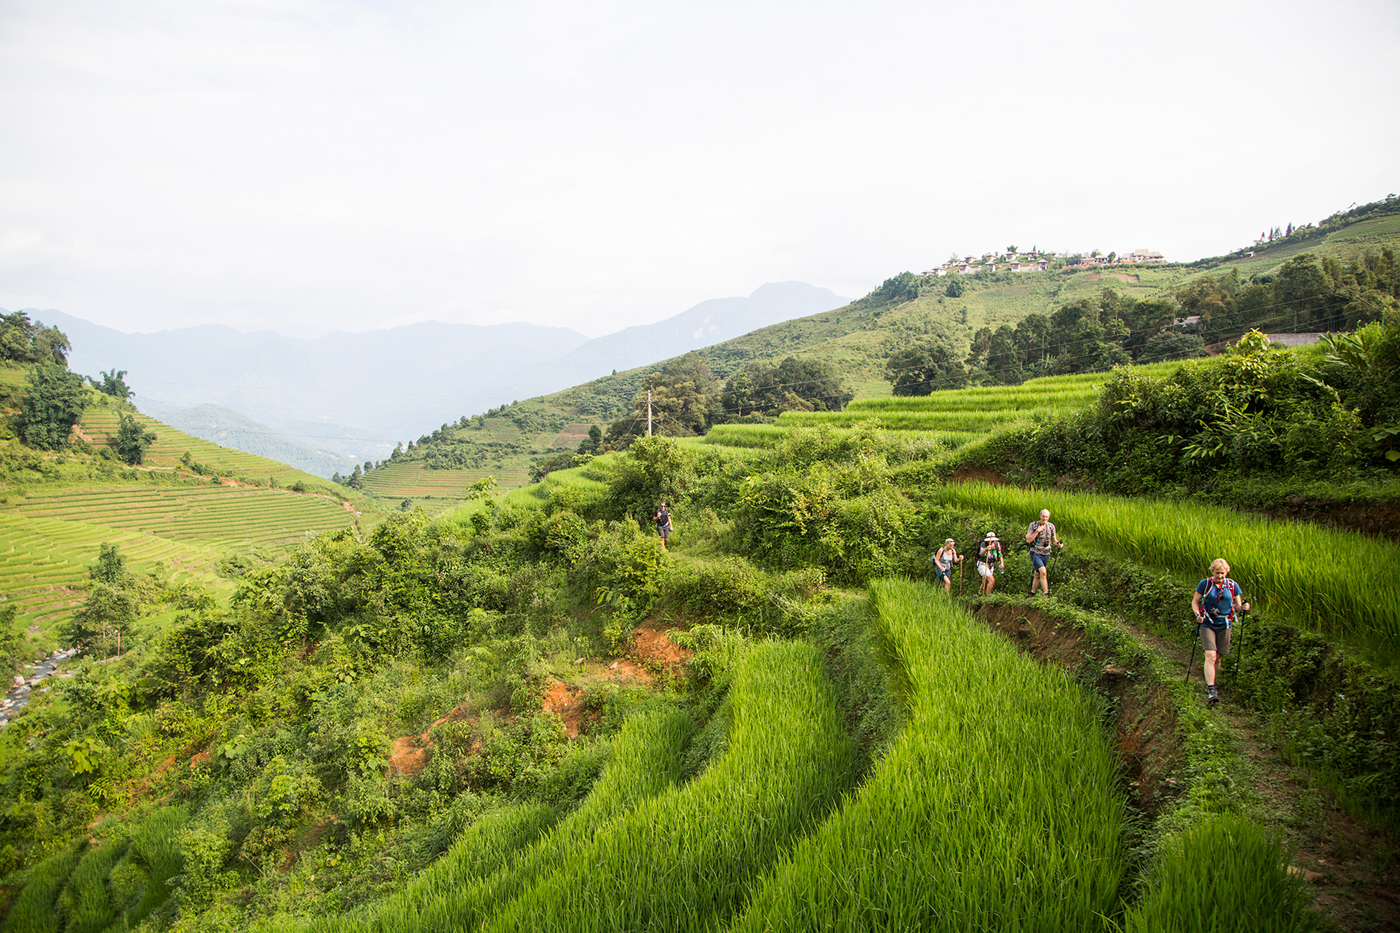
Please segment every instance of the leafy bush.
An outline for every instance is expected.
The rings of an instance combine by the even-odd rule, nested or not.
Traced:
[[[86,396],[82,378],[58,364],[35,366],[28,376],[28,392],[21,401],[20,412],[15,421],[17,433],[28,446],[41,449],[56,450],[66,448],[74,425],[79,421],[86,406]]]
[[[763,633],[792,636],[802,629],[812,612],[804,604],[820,591],[826,576],[820,567],[811,567],[777,575],[769,575],[740,556],[727,556],[713,561],[694,561],[668,563],[661,584],[660,601],[683,611],[690,620],[720,623]]]

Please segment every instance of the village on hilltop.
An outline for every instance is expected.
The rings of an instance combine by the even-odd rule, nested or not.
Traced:
[[[1007,251],[984,253],[981,257],[971,256],[951,258],[937,267],[923,272],[924,276],[964,275],[996,271],[1025,272],[1047,271],[1051,263],[1061,257],[1054,253],[1034,250],[1022,253],[1011,247]],[[1160,263],[1167,262],[1161,253],[1147,249],[1137,249],[1120,257],[1115,251],[1104,255],[1095,249],[1088,255],[1072,255],[1065,268],[1070,269],[1095,267],[1102,265]]]

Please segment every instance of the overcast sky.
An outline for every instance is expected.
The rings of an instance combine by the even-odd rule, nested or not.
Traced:
[[[594,336],[671,316],[707,298],[747,294],[766,281],[800,280],[858,297],[901,270],[921,271],[957,253],[1015,246],[1066,250],[1155,248],[1175,260],[1218,254],[1248,243],[1265,225],[1308,222],[1399,189],[1400,4],[1392,0],[1148,3],[624,2],[331,2],[327,0],[3,0],[0,4],[0,307],[53,308],[129,332],[215,322],[305,336],[422,321],[561,324]]]

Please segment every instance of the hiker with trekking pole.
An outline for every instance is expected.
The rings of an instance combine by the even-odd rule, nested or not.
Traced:
[[[942,547],[937,550],[931,560],[936,578],[941,579],[945,593],[951,591],[951,571],[953,564],[961,564],[964,558],[956,552],[954,539],[948,537]]]
[[[1224,558],[1217,558],[1210,566],[1210,576],[1199,583],[1192,598],[1192,609],[1197,621],[1197,632],[1204,659],[1203,668],[1208,703],[1213,704],[1219,701],[1216,678],[1218,660],[1229,653],[1231,629],[1236,619],[1236,612],[1249,612],[1250,604],[1242,600],[1242,590],[1238,583],[1229,577],[1230,566]],[[1194,643],[1187,673],[1194,660]]]
[[[998,569],[1005,571],[1004,557],[998,537],[994,532],[988,532],[979,546],[976,565],[977,570],[982,579],[977,595],[991,595],[995,585],[995,574]]]
[[[1048,509],[1041,509],[1038,521],[1032,522],[1028,528],[1025,540],[1030,549],[1031,569],[1031,584],[1030,595],[1034,596],[1038,587],[1048,597],[1048,564],[1053,547],[1063,548],[1065,543],[1058,539],[1055,526],[1049,521],[1050,513]]]

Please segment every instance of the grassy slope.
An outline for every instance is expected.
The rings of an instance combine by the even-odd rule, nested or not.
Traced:
[[[0,487],[0,594],[18,603],[21,623],[33,634],[46,636],[82,602],[87,575],[102,542],[118,543],[136,573],[155,572],[176,582],[197,582],[227,595],[233,585],[215,573],[216,562],[234,554],[272,560],[311,534],[351,527],[368,505],[362,496],[280,463],[203,441],[139,413],[132,415],[158,435],[139,470],[80,451],[42,455],[49,472],[15,471]],[[115,433],[121,406],[94,392],[78,435],[99,448]],[[179,462],[187,450],[194,461],[222,479],[195,476]],[[22,385],[24,369],[0,368],[0,382]],[[299,493],[287,488],[299,483],[307,492]],[[341,497],[353,499],[347,509]]]
[[[860,399],[890,396],[890,386],[882,377],[883,361],[893,350],[923,333],[937,333],[965,347],[978,327],[1014,324],[1032,312],[1047,314],[1057,307],[1110,289],[1139,298],[1149,298],[1204,272],[1178,264],[1147,266],[1114,266],[1112,272],[1090,271],[1000,274],[992,281],[963,279],[968,288],[961,299],[942,296],[940,279],[916,300],[891,305],[865,300],[841,308],[767,327],[699,351],[720,380],[753,361],[778,361],[789,355],[825,359],[840,365]],[[596,423],[603,427],[630,413],[630,401],[644,373],[661,368],[665,360],[654,364],[520,403],[511,410],[536,414],[543,428],[524,433],[506,416],[487,417],[483,430],[451,428],[454,438],[513,445],[516,449],[475,470],[426,470],[413,458],[373,470],[364,488],[385,498],[457,497],[471,481],[493,474],[504,489],[527,483],[530,459],[542,453],[575,448],[577,441],[558,437],[568,423]],[[1254,257],[1220,262],[1203,270],[1214,274],[1238,267],[1242,276],[1269,272],[1303,251],[1349,261],[1366,250],[1400,246],[1400,214],[1362,220],[1309,240],[1280,242],[1255,251]]]
[[[840,366],[861,398],[890,396],[890,386],[881,376],[884,360],[897,345],[919,334],[937,331],[966,346],[977,328],[1015,322],[1033,311],[1047,312],[1059,304],[1095,295],[1108,286],[1142,296],[1155,294],[1184,276],[1175,269],[1133,270],[1144,282],[1132,286],[1091,273],[1005,275],[1006,282],[974,283],[960,300],[931,293],[901,304],[855,303],[845,308],[773,325],[698,352],[721,380],[752,361],[780,360],[792,354],[829,360]],[[484,468],[456,470],[425,470],[417,453],[377,468],[368,475],[364,490],[388,499],[460,496],[470,482],[492,474],[504,489],[526,484],[530,459],[553,450],[573,449],[577,443],[566,428],[594,423],[603,428],[630,412],[630,401],[643,375],[665,364],[661,362],[520,403],[505,413],[486,417],[484,428],[448,428],[453,440],[514,446],[514,452],[492,457]],[[523,432],[510,416],[520,413],[542,424],[538,431]]]

